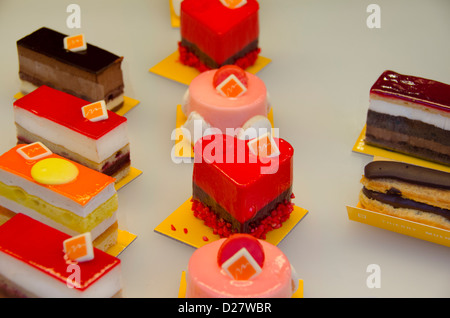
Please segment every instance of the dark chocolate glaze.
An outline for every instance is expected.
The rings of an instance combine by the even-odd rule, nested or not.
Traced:
[[[241,223],[228,213],[226,209],[224,208],[218,203],[193,181],[193,199],[198,200],[206,206],[210,208],[218,217],[232,224],[231,225],[232,229],[236,230],[240,233],[250,233],[251,228],[255,227],[257,225],[265,218],[270,215],[272,211],[276,209],[279,204],[291,201],[292,189],[291,187],[279,195],[279,196],[255,213],[255,216],[251,219],[243,223]]]
[[[426,106],[450,112],[450,85],[432,80],[408,75],[404,75],[388,70],[383,73],[373,85],[370,92],[391,97],[399,98],[407,101],[411,101]]]
[[[387,194],[373,191],[366,189],[364,186],[362,190],[365,196],[371,199],[393,206],[395,208],[403,208],[416,210],[424,212],[436,214],[450,220],[450,210],[444,209],[437,207],[418,202],[412,200],[406,199],[398,195]]]
[[[366,165],[364,171],[365,177],[369,179],[380,178],[388,178],[425,186],[442,189],[450,189],[450,173],[442,171],[410,164],[401,162],[391,161],[373,161]]]
[[[72,52],[65,49],[64,46],[63,40],[66,35],[45,27],[43,27],[17,41],[17,47],[21,46],[71,65],[78,67],[88,72],[97,74],[113,63],[122,59],[122,58],[112,53],[88,43],[87,46],[87,50],[79,52]]]

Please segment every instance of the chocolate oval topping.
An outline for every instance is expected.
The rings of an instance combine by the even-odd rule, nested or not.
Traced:
[[[450,189],[450,173],[433,169],[396,161],[373,161],[365,166],[364,173],[365,177],[369,179],[380,178],[389,178],[411,183],[435,188]]]

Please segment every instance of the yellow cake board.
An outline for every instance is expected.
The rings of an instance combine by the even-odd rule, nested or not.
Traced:
[[[179,62],[179,53],[177,49],[176,51],[171,54],[167,57],[149,69],[149,73],[150,72],[186,85],[189,85],[192,80],[201,73],[197,69],[183,64]],[[259,55],[254,65],[247,68],[246,70],[250,73],[255,74],[258,72],[271,62],[271,59]]]
[[[121,108],[116,111],[115,112],[120,115],[123,116],[128,112],[135,107],[140,103],[139,100],[134,99],[126,96],[124,96],[124,103]],[[14,95],[14,99],[19,99],[25,95],[21,92],[19,92]]]
[[[171,26],[174,28],[178,28],[180,25],[180,17],[175,14],[172,1],[169,0],[170,12]]]
[[[213,229],[205,225],[204,224],[203,220],[196,218],[193,214],[191,207],[192,205],[191,198],[185,201],[185,202],[154,229],[154,231],[191,246],[198,248],[213,241],[220,239],[220,237],[213,233]],[[266,236],[266,241],[274,245],[279,244],[283,239],[309,211],[299,207],[295,206],[288,220],[286,220],[280,228],[270,231]]]
[[[111,255],[116,257],[127,247],[135,240],[137,236],[136,235],[126,231],[118,229],[118,236],[117,243],[113,246],[109,248],[106,252],[107,253]]]
[[[365,144],[364,138],[365,140],[366,124],[362,130],[352,149],[355,152],[361,153],[363,154],[381,157],[385,158],[404,162],[421,166],[443,171],[450,172],[450,166],[445,165],[432,162],[411,156],[393,151]]]
[[[184,271],[182,271],[180,282],[179,290],[178,294],[178,298],[185,298],[186,288],[186,272]],[[293,293],[292,298],[303,298],[303,280],[299,279],[298,283],[298,287],[294,294]]]
[[[129,183],[135,179],[142,174],[142,171],[139,170],[133,167],[130,167],[130,173],[114,185],[116,190],[117,191],[122,188]]]
[[[351,206],[347,206],[347,211],[349,220],[358,222],[398,233],[416,238],[445,246],[450,247],[450,231],[419,223],[384,214],[372,211],[363,208],[359,202],[356,207]]]
[[[176,118],[175,142],[174,153],[174,157],[179,158],[193,158],[194,156],[193,148],[189,140],[184,138],[182,133],[181,126],[185,123],[187,119],[182,110],[181,105],[177,105]],[[274,128],[273,112],[273,108],[272,106],[267,116],[269,120]]]

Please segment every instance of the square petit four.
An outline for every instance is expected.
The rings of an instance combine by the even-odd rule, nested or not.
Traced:
[[[367,144],[391,150],[446,165],[450,165],[450,85],[436,81],[419,77],[400,74],[389,70],[382,73],[370,89],[370,102],[367,115],[365,140]]]
[[[46,27],[43,27],[17,41],[17,45],[19,65],[19,76],[22,85],[21,90],[25,95],[38,87],[46,85],[71,94],[88,101],[93,102],[104,99],[109,110],[119,109],[124,104],[124,85],[121,67],[123,58],[89,43],[86,44],[86,49],[79,51],[68,50],[65,46],[65,40],[68,36]]]
[[[16,146],[0,156],[0,209],[15,213],[22,213],[31,217],[72,236],[87,232],[91,233],[94,246],[105,250],[117,243],[118,231],[118,221],[117,217],[118,201],[114,178],[93,170],[55,154],[50,151],[40,141],[36,143]]]
[[[102,107],[102,101],[92,103],[44,85],[14,102],[13,107],[18,143],[30,143],[39,141],[44,144],[53,152],[110,176],[119,181],[129,173],[130,167],[130,149],[127,131],[127,119]]]
[[[121,277],[121,260],[95,248],[92,249],[92,259],[81,262],[70,259],[63,249],[63,242],[72,238],[68,235],[20,213],[18,213],[0,227],[0,293],[7,297],[22,298],[99,298],[120,297],[122,288]]]

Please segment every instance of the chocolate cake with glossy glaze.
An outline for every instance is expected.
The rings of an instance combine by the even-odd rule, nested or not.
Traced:
[[[391,161],[374,161],[366,165],[361,181],[363,188],[360,193],[360,202],[363,208],[374,211],[445,229],[450,229],[450,174],[446,172],[401,162]]]
[[[88,101],[95,102],[104,99],[109,110],[116,110],[123,105],[124,82],[121,67],[123,58],[96,46],[88,43],[86,51],[72,52],[64,48],[63,39],[68,36],[48,28],[43,27],[17,41],[17,45],[19,64],[19,77],[22,82],[21,92],[26,94],[38,87],[44,85],[63,91]]]

